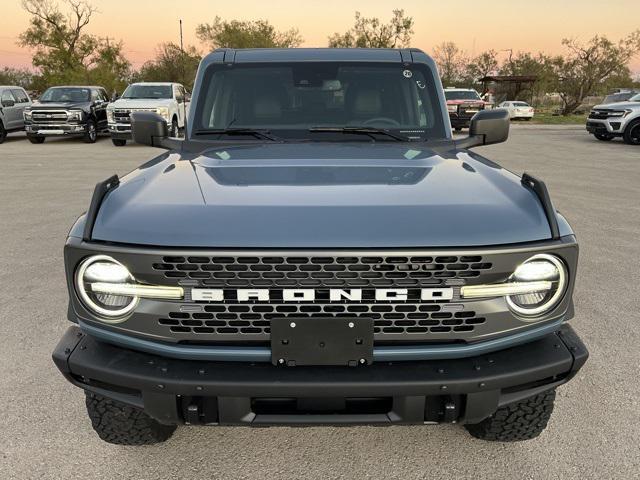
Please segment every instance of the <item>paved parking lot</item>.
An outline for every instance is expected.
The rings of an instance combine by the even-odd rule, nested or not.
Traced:
[[[577,378],[559,390],[556,411],[547,431],[537,440],[515,444],[493,444],[474,440],[459,426],[420,427],[298,428],[181,428],[165,445],[148,447],[121,447],[104,444],[94,434],[85,415],[82,392],[63,381],[50,359],[50,352],[67,325],[62,246],[70,224],[87,207],[94,184],[113,173],[123,174],[156,154],[155,149],[133,146],[116,149],[106,137],[93,146],[74,140],[53,140],[37,146],[14,134],[0,148],[0,444],[0,478],[131,478],[142,479],[173,478],[503,478],[640,478],[640,292],[638,272],[640,253],[640,149],[617,142],[600,143],[576,127],[516,126],[508,143],[476,150],[517,173],[525,169],[547,181],[557,207],[569,218],[581,242],[581,262],[575,298],[576,314],[573,324],[591,350],[591,358]]]

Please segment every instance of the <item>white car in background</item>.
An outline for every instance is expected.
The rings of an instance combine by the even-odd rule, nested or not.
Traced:
[[[167,123],[169,135],[171,137],[177,137],[184,128],[189,105],[189,97],[184,87],[180,83],[164,82],[143,82],[130,84],[119,99],[111,103],[107,109],[108,126],[114,145],[123,147],[131,137],[131,124],[130,113],[135,112],[154,112],[162,116]]]
[[[521,101],[506,101],[499,104],[499,108],[503,108],[509,111],[509,115],[511,119],[523,119],[528,121],[532,119],[534,115],[534,108],[525,102]]]

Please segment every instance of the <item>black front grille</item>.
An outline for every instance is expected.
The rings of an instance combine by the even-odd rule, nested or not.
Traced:
[[[154,270],[163,272],[165,277],[175,279],[192,279],[200,281],[203,285],[217,288],[278,287],[286,288],[309,287],[349,287],[353,288],[376,287],[380,288],[437,286],[447,279],[466,279],[478,277],[492,267],[492,263],[484,261],[482,256],[413,256],[409,257],[395,256],[385,257],[381,256],[323,257],[268,256],[254,257],[164,256],[161,263],[153,263]]]
[[[200,312],[170,312],[168,316],[158,320],[159,325],[165,326],[172,333],[216,334],[227,335],[247,334],[264,335],[266,340],[270,331],[270,321],[276,318],[310,318],[332,317],[351,318],[364,317],[374,319],[374,334],[439,334],[455,332],[472,332],[476,326],[484,323],[486,319],[471,311],[456,311],[445,304],[418,304],[396,303],[372,304],[308,303],[294,304],[288,303],[252,304],[234,304],[205,305]]]
[[[49,111],[33,111],[31,115],[33,122],[42,123],[40,124],[66,122],[68,117],[66,111],[62,110],[53,110]]]
[[[606,110],[592,110],[590,113],[588,118],[593,119],[607,119],[612,111]]]
[[[130,111],[128,110],[114,110],[113,115],[114,115],[114,119],[116,123],[130,123]]]

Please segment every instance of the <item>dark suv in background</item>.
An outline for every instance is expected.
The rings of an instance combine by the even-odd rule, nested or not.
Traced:
[[[96,86],[60,86],[47,89],[38,100],[29,108],[24,111],[25,130],[30,141],[37,144],[43,143],[47,136],[81,136],[86,143],[94,143],[97,139],[98,133],[108,131],[106,109],[109,102],[107,93],[104,88]]]

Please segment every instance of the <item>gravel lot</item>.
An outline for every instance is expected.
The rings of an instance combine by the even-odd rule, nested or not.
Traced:
[[[180,428],[169,442],[160,446],[131,448],[103,444],[92,431],[85,415],[83,393],[65,382],[50,360],[50,352],[68,325],[62,256],[63,241],[73,220],[87,208],[94,184],[115,172],[122,175],[156,154],[154,149],[137,146],[116,149],[106,137],[93,146],[77,140],[49,140],[43,145],[32,145],[19,135],[11,135],[0,148],[0,406],[0,478],[269,478],[540,478],[640,478],[640,328],[640,291],[637,280],[640,245],[640,149],[617,142],[599,143],[578,127],[543,127],[516,125],[508,143],[476,150],[517,173],[525,169],[547,181],[556,205],[569,218],[582,244],[574,325],[591,351],[591,358],[577,378],[559,390],[556,411],[548,430],[537,440],[516,444],[490,444],[473,439],[459,426],[372,428]]]

